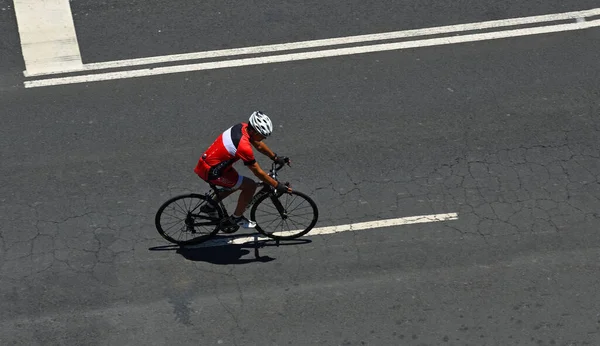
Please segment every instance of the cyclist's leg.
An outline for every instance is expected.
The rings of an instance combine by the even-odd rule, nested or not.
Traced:
[[[254,180],[240,175],[233,169],[226,172],[225,171],[219,179],[214,179],[220,181],[211,181],[214,183],[235,190],[239,189],[241,190],[236,209],[227,222],[230,226],[237,225],[241,226],[244,228],[253,228],[257,225],[243,216],[244,211],[254,195],[257,186]],[[226,194],[229,195],[231,192],[227,190]]]
[[[202,160],[200,160],[194,171],[201,179],[208,183],[211,183],[218,186],[228,189],[224,191],[215,191],[217,196],[213,199],[217,202],[221,201],[233,193],[237,191],[243,180],[239,179],[237,172],[231,166],[223,172],[222,176],[214,179],[210,179],[209,172],[211,167]]]
[[[238,217],[242,215],[253,196],[256,190],[256,185],[255,181],[247,177],[238,174],[238,172],[232,168],[223,173],[215,182],[217,184],[231,189],[233,191],[226,191],[218,197],[221,199],[226,197],[236,190],[241,190],[237,205],[233,215]]]
[[[230,168],[223,172],[221,176],[215,179],[209,181],[209,182],[222,187],[226,188],[228,190],[218,192],[217,196],[215,199],[218,203],[224,199],[241,188],[243,181],[243,176],[240,176],[234,168]]]
[[[237,190],[230,189],[228,190],[220,191],[216,193],[216,197],[214,198],[216,202],[219,202],[223,200],[229,196],[230,195],[237,191]]]
[[[240,198],[238,201],[238,206],[243,204],[242,213],[253,196],[256,189],[256,183],[251,179],[238,174],[238,173],[234,168],[230,168],[222,173],[218,178],[210,180],[208,182],[227,189],[227,190],[219,192],[215,200],[219,202],[238,190],[241,190]],[[240,210],[239,206],[236,211]]]
[[[235,216],[242,216],[247,206],[253,197],[257,187],[256,183],[254,180],[244,176],[240,176],[241,182],[240,188],[241,192],[239,197],[237,206],[233,214]]]

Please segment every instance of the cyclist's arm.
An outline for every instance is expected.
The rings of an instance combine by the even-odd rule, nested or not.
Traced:
[[[275,179],[272,178],[263,170],[262,169],[256,161],[252,164],[247,166],[255,175],[257,177],[262,181],[274,187],[276,187],[278,183]]]
[[[251,141],[251,143],[259,152],[273,160],[275,159],[275,154],[263,141],[259,142]]]

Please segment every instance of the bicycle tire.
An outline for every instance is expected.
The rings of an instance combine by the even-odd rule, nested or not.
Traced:
[[[256,230],[267,237],[278,240],[286,240],[298,238],[308,233],[314,227],[318,220],[318,208],[316,204],[310,197],[303,193],[293,190],[291,194],[285,193],[277,196],[270,193],[265,195],[258,199],[252,207],[250,213],[251,219],[257,223]],[[308,221],[308,225],[303,225],[298,229],[292,229],[289,223],[293,224],[294,228],[298,228],[297,225],[301,222],[290,221],[292,217],[290,213],[297,210],[301,210],[310,207],[311,210],[306,211],[303,215],[295,215],[304,217],[301,218]],[[274,204],[272,198],[277,198],[285,210],[287,218],[282,218]],[[294,207],[294,200],[299,200],[299,203]],[[309,205],[300,207],[305,201]],[[280,225],[283,228],[279,229]],[[284,227],[287,226],[287,231]]]
[[[186,194],[173,197],[165,202],[158,210],[155,216],[155,225],[159,234],[165,239],[172,243],[180,245],[193,244],[199,243],[207,240],[216,234],[219,230],[219,222],[223,217],[223,212],[220,206],[210,198],[206,196],[198,194]],[[206,232],[195,233],[195,227],[204,226],[196,224],[196,218],[200,215],[192,213],[205,203],[210,203],[214,207],[218,214],[218,219],[206,221],[205,226],[210,226]],[[180,233],[180,237],[174,237],[168,232],[174,229]],[[177,212],[184,214],[183,219],[176,217]],[[172,218],[176,221],[166,221],[167,216]],[[214,229],[210,230],[213,225]],[[179,226],[179,228],[174,227]]]

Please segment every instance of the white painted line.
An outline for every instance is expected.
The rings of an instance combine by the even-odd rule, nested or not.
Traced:
[[[459,36],[372,45],[298,53],[212,62],[134,70],[68,77],[44,79],[24,82],[26,88],[101,81],[159,75],[206,70],[264,64],[323,58],[383,51],[398,50],[411,48],[453,44],[461,43],[524,36],[586,29],[600,26],[600,20],[538,27]]]
[[[338,233],[348,231],[359,231],[371,229],[422,223],[450,221],[458,219],[458,213],[447,213],[445,214],[439,214],[416,216],[381,220],[343,225],[313,228],[305,237]],[[188,246],[185,248],[202,248],[228,245],[233,244],[243,244],[251,242],[269,240],[269,238],[263,237],[257,237],[254,235],[252,236],[230,237],[211,240],[195,245]],[[297,231],[276,233],[282,237],[283,235],[297,233]]]
[[[24,61],[26,66],[26,75],[43,74],[50,74],[62,71],[74,71],[81,70],[83,66],[73,22],[69,0],[14,0],[14,4]]]
[[[302,49],[377,41],[460,32],[504,27],[573,19],[581,20],[586,17],[600,15],[600,8],[588,10],[508,19],[428,28],[373,34],[297,42],[220,50],[161,56],[132,59],[86,64],[81,67],[81,71],[88,71],[115,68],[122,68],[143,65],[212,58],[241,55],[270,53],[298,49]],[[43,73],[33,74],[28,72],[25,76],[33,76],[51,73]]]

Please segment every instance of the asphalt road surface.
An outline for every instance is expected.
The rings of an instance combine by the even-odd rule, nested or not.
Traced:
[[[502,345],[599,345],[600,337],[600,28],[313,60],[24,89],[24,66],[14,9],[10,1],[0,0],[0,115],[0,345]],[[83,63],[364,34],[599,8],[597,1],[502,1],[384,1],[373,4],[364,1],[256,2],[246,4],[149,1],[72,1],[71,5]],[[204,248],[179,248],[168,244],[154,229],[154,213],[165,200],[182,192],[204,192],[208,188],[192,171],[199,156],[222,130],[247,118],[254,109],[261,109],[272,117],[276,130],[266,143],[277,152],[291,157],[294,163],[281,174],[296,189],[312,196],[320,208],[319,227],[437,213],[458,213],[458,220],[311,236],[289,243],[268,243],[256,253],[252,244]],[[269,159],[259,156],[259,163],[267,168]],[[239,171],[251,176],[240,164]]]

